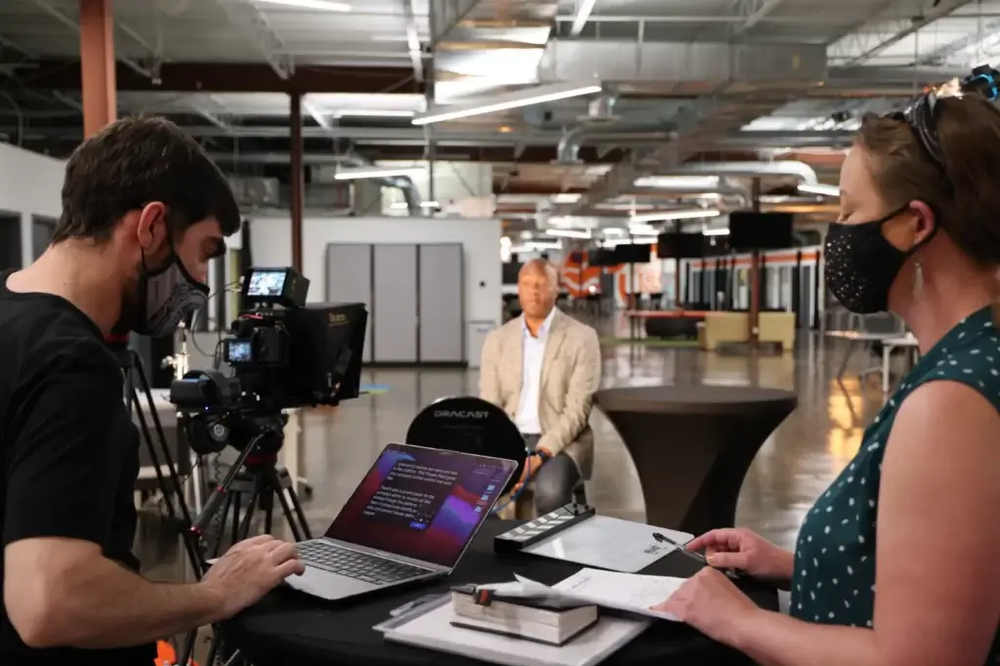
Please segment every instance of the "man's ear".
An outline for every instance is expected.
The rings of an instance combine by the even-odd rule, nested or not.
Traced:
[[[166,216],[166,206],[161,202],[150,202],[139,211],[136,229],[137,239],[139,244],[147,254],[155,254],[167,244],[168,226]]]

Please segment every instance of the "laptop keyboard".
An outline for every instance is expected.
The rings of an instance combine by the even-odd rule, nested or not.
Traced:
[[[322,541],[312,541],[296,545],[298,553],[303,564],[353,578],[376,585],[383,585],[401,581],[432,573],[427,569],[344,548]]]

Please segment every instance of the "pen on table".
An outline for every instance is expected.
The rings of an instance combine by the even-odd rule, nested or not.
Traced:
[[[712,566],[706,557],[700,553],[687,549],[684,545],[679,543],[660,533],[653,533],[653,537],[657,542],[666,543],[674,547],[678,551],[687,556],[698,561],[705,566]],[[731,578],[735,578],[739,576],[736,571],[719,569],[725,574]]]

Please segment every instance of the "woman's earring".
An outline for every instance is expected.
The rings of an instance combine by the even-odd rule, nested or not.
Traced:
[[[924,277],[923,275],[922,264],[919,258],[916,258],[914,266],[913,295],[915,299],[921,297],[924,285]]]

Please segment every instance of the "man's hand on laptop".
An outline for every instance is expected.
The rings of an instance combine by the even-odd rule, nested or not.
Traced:
[[[240,542],[232,546],[207,572],[201,584],[218,596],[219,610],[217,620],[226,619],[258,601],[268,592],[283,582],[290,575],[301,575],[304,571],[304,564],[299,560],[295,545],[277,539],[269,535],[261,535]]]

